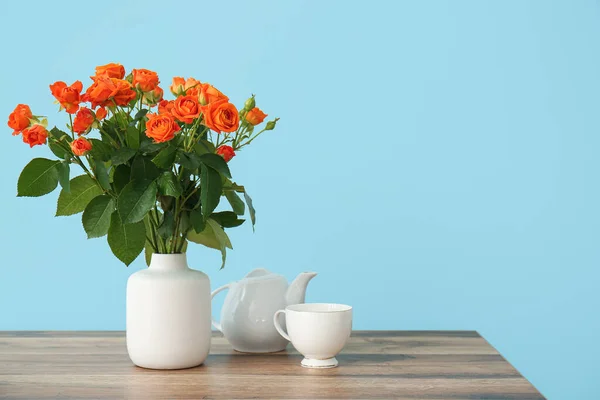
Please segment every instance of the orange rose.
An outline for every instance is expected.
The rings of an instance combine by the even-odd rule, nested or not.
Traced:
[[[186,80],[184,88],[185,92],[185,95],[191,95],[197,97],[199,96],[201,88],[201,82],[191,77]]]
[[[101,107],[97,110],[96,111],[96,119],[99,121],[103,120],[106,116],[107,115],[107,111],[106,108],[102,107]]]
[[[224,100],[220,101],[214,102],[202,107],[202,111],[204,118],[204,125],[218,133],[225,132],[233,132],[238,128],[239,122],[239,116],[236,107],[232,104]]]
[[[36,124],[29,128],[22,131],[23,137],[23,142],[29,144],[31,149],[36,145],[40,145],[45,144],[47,140],[48,134],[47,130],[41,125]]]
[[[67,86],[65,82],[58,81],[53,84],[50,87],[52,94],[58,101],[63,109],[65,107],[66,112],[70,114],[74,114],[78,110],[79,104],[81,101],[80,94],[83,88],[83,84],[79,81],[75,81],[71,86]]]
[[[91,102],[93,108],[100,106],[112,106],[115,104],[121,106],[127,106],[137,95],[131,84],[128,81],[115,78],[109,78],[105,76],[100,76],[95,79],[93,84],[88,89],[83,96],[83,101],[87,101]]]
[[[172,85],[170,87],[171,92],[176,96],[185,95],[198,95],[201,83],[197,80],[191,77],[186,80],[182,77],[174,77]]]
[[[97,66],[95,70],[96,74],[95,73],[95,77],[104,76],[111,78],[123,79],[125,75],[125,70],[122,64],[115,63],[111,63],[101,66]]]
[[[156,72],[151,71],[146,69],[133,69],[132,73],[133,77],[133,81],[132,82],[133,86],[139,88],[141,91],[146,92],[151,91],[155,89],[159,83],[159,78]]]
[[[77,113],[72,126],[74,132],[80,135],[88,132],[94,122],[96,118],[94,112],[88,108],[82,107]]]
[[[83,156],[92,149],[92,143],[83,137],[80,137],[72,142],[71,145],[71,149],[73,153],[77,156]]]
[[[263,112],[258,107],[254,107],[249,111],[248,112],[245,117],[246,121],[252,125],[258,125],[263,122],[267,115]]]
[[[111,78],[103,76],[96,78],[91,86],[88,88],[83,96],[83,101],[87,101],[91,102],[93,109],[100,105],[102,106],[113,105],[113,104],[109,99],[113,97],[117,93],[118,89],[116,85]]]
[[[231,146],[226,145],[222,145],[217,148],[216,153],[222,156],[226,162],[229,162],[236,154]]]
[[[162,100],[164,92],[163,89],[157,86],[155,89],[149,92],[145,92],[143,95],[142,99],[143,103],[151,106],[151,107],[155,106]]]
[[[113,98],[115,102],[118,106],[127,106],[130,102],[136,98],[137,94],[130,83],[128,81],[119,79],[111,78],[117,89],[116,93],[115,93]]]
[[[30,123],[30,119],[32,118],[32,114],[31,110],[29,106],[24,104],[18,104],[14,110],[9,116],[8,122],[8,126],[14,130],[13,135],[18,135],[20,132],[29,127]]]
[[[172,111],[174,105],[174,101],[162,100],[161,100],[158,105],[158,113],[162,115],[168,114],[170,115]]]
[[[187,123],[192,123],[194,119],[198,118],[200,114],[200,106],[196,97],[187,95],[179,97],[174,101],[173,106],[171,113],[176,119],[182,122]]]
[[[213,86],[206,83],[201,85],[200,90],[199,99],[202,105],[208,105],[208,104],[222,100],[228,101],[230,99]]]
[[[155,143],[159,143],[168,141],[174,138],[176,132],[180,130],[179,126],[171,115],[147,114],[148,120],[146,123],[146,135],[154,140]]]

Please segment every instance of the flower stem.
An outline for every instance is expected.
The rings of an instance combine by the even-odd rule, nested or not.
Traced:
[[[73,123],[72,114],[69,113],[70,125],[71,135],[73,140],[75,139],[75,135],[73,129]]]

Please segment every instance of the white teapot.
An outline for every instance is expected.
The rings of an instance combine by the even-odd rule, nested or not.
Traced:
[[[213,326],[222,333],[237,352],[262,353],[275,352],[284,350],[288,342],[278,334],[273,323],[273,317],[276,311],[292,304],[304,303],[306,290],[308,283],[316,274],[315,272],[304,272],[298,275],[290,285],[282,275],[273,273],[265,269],[259,268],[248,273],[242,280],[225,285],[211,292],[211,299],[218,293],[224,290],[229,289],[222,308],[220,323],[212,319]]]

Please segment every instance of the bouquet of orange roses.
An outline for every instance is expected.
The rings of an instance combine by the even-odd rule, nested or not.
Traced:
[[[192,78],[175,77],[170,88],[175,100],[164,100],[157,73],[144,69],[134,69],[126,77],[124,67],[117,63],[97,67],[90,86],[84,91],[80,80],[70,85],[60,81],[50,85],[51,93],[69,117],[67,133],[55,127],[47,131],[47,118],[33,115],[29,106],[20,103],[9,117],[8,126],[31,147],[46,144],[58,159],[36,158],[26,165],[18,180],[18,196],[40,196],[50,193],[60,184],[62,188],[58,198],[56,216],[63,216],[81,213],[83,226],[89,238],[107,236],[108,244],[116,257],[128,266],[145,248],[147,263],[152,253],[185,253],[189,241],[220,250],[224,266],[227,249],[232,245],[224,229],[242,225],[246,207],[254,227],[255,211],[245,188],[233,182],[228,163],[237,153],[265,131],[274,129],[278,119],[271,120],[259,129],[267,115],[257,108],[253,96],[239,109],[229,101],[228,97],[211,85]],[[228,201],[232,211],[215,211],[223,196]],[[71,166],[79,166],[84,174],[71,178]]]

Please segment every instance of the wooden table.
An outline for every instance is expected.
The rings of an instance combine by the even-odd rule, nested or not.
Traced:
[[[545,399],[542,395],[489,344],[475,331],[359,331],[353,333],[349,343],[338,357],[340,364],[338,368],[323,370],[305,369],[300,366],[301,357],[289,346],[288,351],[266,355],[253,355],[234,352],[224,338],[215,334],[210,355],[204,366],[185,370],[163,371],[142,369],[133,365],[126,354],[124,332],[0,332],[0,398],[21,399],[119,399],[123,398],[140,399],[245,399],[249,398],[284,399],[398,398],[417,399]]]

